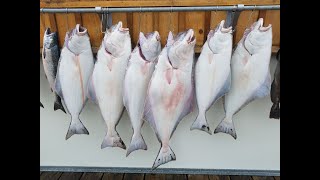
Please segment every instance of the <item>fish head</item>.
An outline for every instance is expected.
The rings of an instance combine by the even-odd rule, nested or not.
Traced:
[[[172,35],[172,32],[170,36],[170,31],[169,34],[168,39],[169,44],[167,43],[168,50],[167,54],[170,62],[173,68],[178,68],[185,65],[190,58],[191,57],[193,57],[194,53],[194,49],[196,42],[196,40],[193,29],[189,29],[189,30],[182,32],[178,33],[173,39],[169,39]]]
[[[251,25],[251,27],[246,29],[244,33],[243,42],[245,48],[247,49],[250,54],[254,54],[262,48],[268,46],[271,48],[272,44],[272,26],[270,23],[268,26],[264,27],[263,24],[263,18],[259,18],[259,20]]]
[[[122,21],[117,22],[119,23],[113,25],[108,29],[106,30],[105,35],[103,40],[104,46],[105,44],[105,49],[109,52],[114,56],[118,56],[118,55],[122,54],[123,50],[125,46],[131,46],[131,41],[129,32],[129,28],[123,28],[123,26]]]
[[[210,31],[207,37],[208,41],[208,45],[211,50],[216,54],[220,53],[228,48],[226,48],[226,47],[231,44],[232,47],[232,35],[233,31],[232,30],[232,26],[228,27],[229,28],[224,28],[225,21],[223,19],[216,27],[214,30],[210,30]]]
[[[79,52],[83,50],[84,49],[86,49],[89,44],[84,42],[88,42],[90,43],[88,31],[87,29],[79,24],[77,24],[75,28],[71,29],[70,31],[66,33],[65,41],[67,41],[69,45],[69,49],[70,47],[74,52],[79,51]]]
[[[47,49],[49,49],[57,45],[58,45],[58,37],[56,32],[52,32],[50,28],[47,28],[45,31],[43,41],[43,46]]]
[[[157,57],[159,54],[161,50],[160,36],[158,31],[153,31],[155,32],[147,33],[145,36],[144,33],[140,32],[139,36],[139,40],[138,42],[140,46],[141,50],[147,61],[154,61]]]

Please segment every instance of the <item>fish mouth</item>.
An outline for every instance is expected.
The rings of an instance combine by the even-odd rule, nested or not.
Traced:
[[[255,29],[257,29],[262,32],[265,32],[269,30],[272,26],[270,23],[268,26],[264,27],[263,25],[264,21],[263,18],[259,18],[259,19],[255,24]]]
[[[51,33],[51,29],[49,28],[47,28],[45,32],[45,35],[50,35]]]
[[[87,29],[79,24],[77,24],[76,27],[76,31],[77,35],[82,36],[86,34],[87,33]]]
[[[123,24],[122,21],[119,21],[117,27],[118,25],[118,30],[121,32],[128,32],[129,30],[129,28],[123,28]]]
[[[229,28],[224,28],[225,20],[222,20],[219,26],[219,30],[223,33],[230,33],[228,32],[232,31],[232,26],[228,27]]]
[[[156,36],[156,40],[159,42],[161,40],[160,37],[159,33],[160,32],[156,31],[154,32]]]
[[[186,36],[188,37],[187,40],[188,45],[189,44],[194,42],[195,41],[195,37],[194,32],[191,28]]]
[[[159,34],[156,36],[157,41],[160,41],[161,40]]]

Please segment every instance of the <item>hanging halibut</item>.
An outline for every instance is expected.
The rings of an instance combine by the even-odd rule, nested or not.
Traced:
[[[99,106],[103,118],[107,125],[106,134],[101,145],[101,149],[107,147],[118,147],[126,149],[126,147],[116,130],[116,127],[120,119],[124,109],[123,100],[123,86],[126,69],[131,50],[131,41],[128,27],[123,29],[121,21],[109,28],[106,32],[99,50],[97,54],[97,60],[95,64],[92,76],[90,79],[88,89],[88,97]]]
[[[54,88],[54,83],[56,78],[57,68],[59,62],[60,54],[60,50],[58,46],[58,37],[56,32],[51,32],[50,28],[47,28],[44,34],[43,40],[42,57],[43,65],[45,74],[50,86],[52,92]],[[55,97],[54,106],[54,110],[60,109],[61,110],[66,113],[62,104],[61,99],[57,94],[58,93],[54,92]]]
[[[156,60],[161,50],[160,36],[158,32],[154,31],[155,32],[149,33],[145,36],[141,31],[139,35],[139,40],[138,44],[133,51],[130,56],[128,65],[124,81],[124,88],[123,101],[128,113],[132,126],[133,130],[133,134],[129,148],[128,148],[126,156],[127,156],[133,151],[140,149],[147,150],[147,146],[141,134],[141,130],[143,123],[143,115],[146,96],[148,85],[155,67]]]
[[[212,134],[206,119],[206,112],[217,100],[228,92],[230,88],[231,82],[230,66],[230,62],[232,50],[232,27],[226,28],[223,27],[225,22],[226,21],[222,20],[215,30],[211,30],[208,35],[208,39],[203,46],[202,50],[195,67],[195,89],[198,108],[199,113],[196,119],[193,123],[190,129],[198,129],[206,132]]]
[[[271,86],[271,100],[273,103],[273,104],[270,111],[269,118],[280,119],[280,49],[277,54],[277,64],[274,75],[274,79]]]
[[[55,89],[58,95],[64,100],[66,107],[67,112],[71,115],[71,121],[66,137],[66,139],[70,138],[73,134],[90,134],[80,120],[79,116],[87,100],[86,94],[87,86],[88,81],[93,69],[94,64],[94,60],[89,37],[87,29],[77,24],[75,28],[68,32],[66,34],[64,45],[61,53],[55,85]]]
[[[194,56],[194,48],[196,41],[193,29],[188,29],[190,30],[178,34],[174,39],[171,31],[169,34],[166,47],[165,46],[158,57],[158,61],[148,87],[145,109],[145,117],[153,129],[158,139],[161,144],[161,148],[156,159],[155,160],[152,168],[156,168],[160,165],[176,159],[176,157],[169,145],[169,141],[177,126],[183,117],[191,112],[193,103],[194,89],[192,80],[192,76]]]
[[[270,61],[272,44],[272,27],[270,23],[267,27],[263,27],[263,19],[261,18],[249,28],[245,30],[244,35],[238,44],[231,60],[231,88],[229,92],[225,97],[225,103],[224,105],[226,113],[225,118],[220,123],[213,133],[217,133],[221,132],[229,134],[236,140],[237,137],[232,118],[234,114],[235,114],[253,100],[267,96],[270,92],[271,80],[269,69],[269,65]]]

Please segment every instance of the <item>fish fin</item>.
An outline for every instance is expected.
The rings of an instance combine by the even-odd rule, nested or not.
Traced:
[[[40,107],[44,108],[43,104],[40,102]]]
[[[82,123],[78,117],[76,118],[72,118],[72,119],[70,123],[68,131],[66,136],[66,140],[70,138],[72,135],[77,134],[85,134],[89,135],[89,133],[85,126]]]
[[[269,118],[278,119],[280,118],[280,110],[279,103],[274,103],[272,106],[270,111]]]
[[[147,146],[142,136],[143,135],[136,133],[138,134],[133,134],[131,141],[131,142],[127,151],[126,157],[127,156],[132,152],[136,150],[142,149],[143,150],[147,150]]]
[[[59,95],[61,99],[63,99],[63,95],[60,81],[59,74],[59,68],[58,68],[55,81],[54,90],[55,91],[57,95]]]
[[[191,126],[190,130],[198,129],[208,133],[208,134],[212,135],[212,131],[211,131],[207,122],[207,120],[205,116],[205,113],[199,113],[196,119]]]
[[[222,132],[223,133],[229,134],[230,135],[235,139],[237,139],[237,136],[233,122],[232,120],[231,123],[225,118],[219,123],[219,124],[214,131],[214,134]]]
[[[115,131],[114,135],[111,135],[111,134],[107,132],[101,145],[101,149],[108,147],[120,147],[118,148],[126,149],[126,146],[122,140],[117,132]]]
[[[56,99],[54,103],[54,111],[58,110],[59,109],[63,111],[65,114],[66,112],[62,104],[61,99],[55,92]]]
[[[254,95],[254,99],[257,98],[262,98],[268,95],[269,95],[271,87],[271,77],[269,72],[264,82],[258,89],[255,93]]]
[[[92,75],[89,80],[88,83],[87,88],[88,88],[87,92],[87,96],[90,100],[96,104],[98,104],[98,102],[96,96],[95,90],[92,77],[94,75]]]
[[[156,135],[157,139],[160,141],[161,141],[159,136],[157,132],[155,121],[153,114],[153,113],[150,101],[148,95],[147,96],[145,102],[144,113],[144,117],[143,117],[149,124],[153,130]]]
[[[162,144],[161,147],[161,148],[156,159],[155,159],[154,163],[152,167],[152,169],[154,169],[161,165],[169,162],[172,161],[176,160],[176,157],[170,146],[167,147],[167,149],[163,148]]]

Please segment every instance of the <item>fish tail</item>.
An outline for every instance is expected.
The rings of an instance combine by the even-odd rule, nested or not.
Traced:
[[[40,102],[40,107],[44,108],[43,104]]]
[[[61,99],[57,94],[55,94],[56,98],[54,104],[54,111],[58,110],[59,109],[63,111],[65,114],[66,112],[62,104]]]
[[[191,126],[190,130],[198,129],[203,131],[206,132],[211,135],[212,133],[207,122],[207,120],[205,114],[206,113],[200,113],[200,111],[197,117]]]
[[[132,137],[131,142],[127,151],[126,157],[127,156],[132,152],[136,150],[142,149],[143,150],[147,150],[147,146],[141,134],[142,133],[134,133]]]
[[[278,119],[280,118],[280,110],[279,103],[274,103],[272,106],[270,111],[269,118]]]
[[[221,132],[224,133],[231,135],[234,139],[237,139],[237,135],[235,130],[233,122],[231,118],[230,119],[228,118],[224,118],[219,124],[214,131],[214,134]]]
[[[124,149],[126,149],[126,146],[122,140],[119,135],[115,130],[113,133],[109,132],[111,133],[107,132],[107,134],[105,136],[103,141],[101,145],[101,149],[108,147],[118,147]]]
[[[161,165],[169,162],[172,161],[176,160],[176,157],[170,146],[163,147],[161,144],[161,148],[156,159],[155,159],[154,163],[152,167],[152,169],[154,169]]]
[[[89,135],[89,133],[85,126],[82,123],[78,117],[76,118],[72,118],[72,119],[70,123],[68,131],[66,136],[66,140],[70,138],[72,135],[77,134],[85,134]]]

